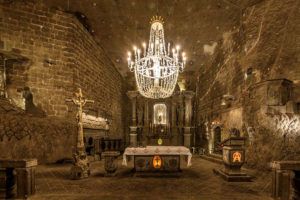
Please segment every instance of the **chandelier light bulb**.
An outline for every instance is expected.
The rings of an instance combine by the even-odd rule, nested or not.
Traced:
[[[137,47],[135,46],[133,46],[134,51],[138,50],[137,49]]]
[[[130,58],[131,56],[131,52],[129,50],[127,53]]]
[[[144,42],[143,41],[142,45],[145,49],[146,47],[146,43]]]
[[[177,51],[181,48],[180,47],[179,45],[176,45],[176,49]]]
[[[185,57],[186,55],[186,53],[184,52],[182,52],[182,57]]]

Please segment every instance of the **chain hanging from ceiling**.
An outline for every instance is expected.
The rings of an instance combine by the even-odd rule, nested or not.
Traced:
[[[135,77],[138,90],[143,97],[155,99],[166,98],[170,97],[173,93],[177,82],[179,72],[183,72],[186,61],[186,56],[184,52],[180,55],[180,46],[178,45],[170,51],[170,43],[166,46],[164,38],[164,34],[163,21],[162,17],[158,16],[153,16],[150,22],[151,24],[149,44],[143,43],[143,51],[135,46],[133,48],[134,53],[128,52],[128,64],[130,71],[135,73]]]

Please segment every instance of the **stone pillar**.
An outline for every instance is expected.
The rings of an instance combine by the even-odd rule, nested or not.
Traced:
[[[172,99],[171,115],[171,126],[174,127],[176,126],[176,100],[174,99]]]
[[[149,100],[145,99],[145,103],[144,108],[145,109],[144,112],[144,125],[145,127],[149,127],[149,106],[148,101]]]
[[[136,96],[137,98],[138,92],[136,91],[129,91],[128,90],[127,95],[131,101],[132,105],[132,126],[136,126],[137,125],[136,112],[136,105],[137,101]]]
[[[137,146],[137,128],[136,111],[136,102],[137,102],[136,98],[138,94],[138,92],[136,91],[129,91],[128,90],[127,95],[130,99],[132,104],[132,125],[130,127],[130,146]]]
[[[130,126],[130,146],[134,146],[133,147],[137,146],[137,127],[135,126]]]
[[[183,93],[185,98],[184,97],[185,101],[185,125],[186,127],[190,127],[191,126],[192,110],[192,99],[194,95],[194,92],[190,91],[186,91]]]
[[[192,137],[191,131],[191,127],[184,127],[184,146],[188,148],[192,147],[191,146],[191,135]]]
[[[192,125],[191,127],[192,109],[192,99],[194,95],[194,92],[190,91],[184,91],[183,96],[184,94],[185,112],[185,117],[184,126],[185,124],[184,131],[184,146],[189,147],[187,148],[191,147],[191,135],[192,137],[191,131]]]

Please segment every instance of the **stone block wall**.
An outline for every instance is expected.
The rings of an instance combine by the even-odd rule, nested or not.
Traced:
[[[3,55],[0,66],[4,65],[4,59],[6,59],[7,88],[6,89],[8,97],[16,107],[25,109],[23,94],[24,90],[27,86],[32,94],[35,111],[32,117],[28,119],[27,127],[36,127],[39,122],[44,125],[41,131],[46,137],[40,137],[38,132],[31,137],[32,145],[28,145],[28,150],[35,144],[41,144],[43,139],[52,139],[57,140],[61,135],[61,141],[66,141],[74,133],[72,128],[66,128],[67,134],[60,132],[66,124],[74,124],[75,114],[75,106],[70,103],[66,103],[64,99],[72,97],[78,87],[82,88],[84,96],[96,102],[86,106],[85,111],[90,114],[103,117],[110,121],[110,137],[123,137],[124,126],[123,121],[123,105],[124,91],[122,87],[123,79],[105,53],[101,47],[84,27],[72,14],[46,7],[43,3],[27,1],[0,1],[0,54]],[[71,152],[72,145],[64,145],[64,152]],[[11,141],[17,146],[22,143],[23,139]],[[0,126],[9,119],[3,114]],[[43,148],[44,152],[49,157],[48,148]],[[48,157],[43,160],[52,161],[56,159]],[[23,118],[14,116],[14,120],[19,121]],[[7,143],[0,142],[2,150]],[[11,151],[11,155],[16,154],[17,148]],[[57,139],[51,135],[58,135]],[[37,118],[41,116],[46,118]],[[62,144],[56,147],[60,148]]]
[[[35,117],[27,114],[21,109],[13,105],[7,100],[0,99],[0,158],[14,159],[31,158],[37,158],[40,163],[51,163],[65,159],[70,159],[72,156],[72,152],[75,142],[75,138],[77,130],[77,126],[74,120],[72,121],[55,117]]]
[[[21,57],[26,59],[25,63],[15,62],[7,67],[8,85],[8,96],[13,99],[17,105],[22,106],[22,96],[19,91],[27,85],[33,94],[34,102],[41,109],[46,112],[48,116],[62,116],[66,115],[68,109],[65,103],[64,99],[72,95],[73,87],[73,70],[70,64],[70,59],[72,55],[66,54],[65,51],[69,44],[68,39],[72,33],[69,27],[70,21],[70,16],[58,11],[52,11],[37,4],[22,2],[17,2],[13,3],[5,3],[1,4],[1,17],[0,34],[2,46],[1,50],[7,54],[15,55],[17,57]]]
[[[248,136],[248,165],[266,168],[269,161],[276,159],[299,159],[300,153],[293,141],[299,141],[300,134],[299,121],[299,112],[296,106],[299,102],[300,80],[300,62],[299,53],[300,49],[299,24],[300,2],[296,0],[264,0],[244,9],[240,22],[235,28],[223,34],[223,38],[219,41],[210,63],[200,69],[198,73],[196,107],[197,105],[197,124],[206,127],[198,135],[207,145],[208,149],[213,148],[214,128],[218,126],[222,128],[222,140],[228,137],[230,128],[238,128],[242,135]],[[287,91],[284,79],[291,80],[291,96],[281,105],[270,106],[269,102],[277,102],[282,96],[286,96]],[[257,84],[262,85],[266,84],[265,88],[261,86],[256,87]],[[275,129],[274,123],[280,125]],[[287,129],[289,123],[291,130]]]

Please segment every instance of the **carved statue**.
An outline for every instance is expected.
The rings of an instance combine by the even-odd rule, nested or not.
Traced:
[[[24,87],[23,93],[22,96],[24,98],[25,104],[25,111],[29,112],[35,107],[33,103],[33,96],[29,88],[30,87]]]

